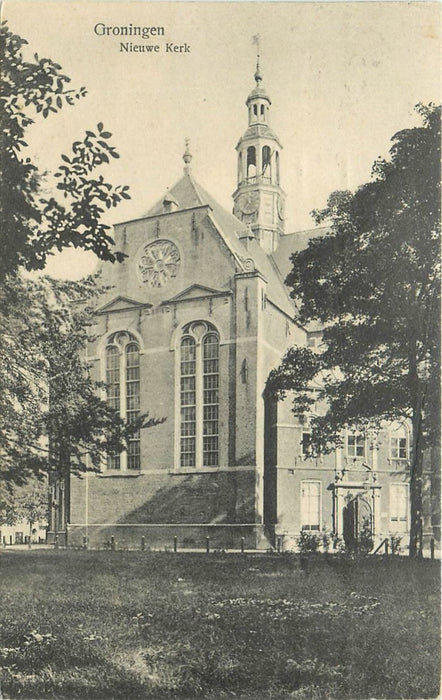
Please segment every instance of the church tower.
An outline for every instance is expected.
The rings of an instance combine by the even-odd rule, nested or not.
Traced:
[[[237,144],[236,149],[238,154],[237,187],[233,195],[234,205],[233,212],[236,217],[249,226],[252,235],[269,255],[277,248],[280,235],[284,232],[284,213],[285,195],[280,185],[280,154],[282,147],[278,138],[269,126],[269,114],[271,101],[263,86],[258,56],[256,71],[254,76],[256,85],[247,98],[246,103],[248,110],[248,128]]]

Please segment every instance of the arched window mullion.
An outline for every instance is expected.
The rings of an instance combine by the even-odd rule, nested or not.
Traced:
[[[186,336],[182,339],[180,349],[181,353],[180,358],[180,467],[196,467],[196,447],[197,425],[196,408],[197,410],[196,387],[196,344],[194,339],[190,336]]]
[[[205,336],[202,346],[202,364],[203,386],[202,406],[203,410],[203,426],[202,435],[203,451],[202,458],[203,466],[218,466],[219,460],[219,371],[219,340],[217,334],[210,333]]]
[[[126,372],[125,383],[126,395],[125,399],[126,411],[126,420],[130,424],[136,421],[140,414],[140,374],[139,349],[137,343],[128,343],[125,349],[125,358]],[[127,468],[132,470],[140,468],[140,431],[138,430],[128,439],[127,462]]]
[[[208,324],[196,322],[186,327],[180,344],[179,371],[180,390],[179,463],[181,468],[191,467],[200,468],[219,466],[219,337],[215,329]]]
[[[120,389],[121,383],[121,375],[120,354],[118,348],[114,345],[109,345],[106,349],[106,374],[107,396],[107,402],[115,411],[120,412],[121,402],[121,393]],[[120,454],[108,454],[107,461],[107,468],[113,470],[120,470],[121,466]]]
[[[131,422],[136,420],[140,413],[140,379],[139,346],[134,337],[126,332],[113,334],[110,340],[105,352],[106,368],[107,400],[110,406],[116,410],[122,419]],[[140,435],[138,430],[128,441],[128,450],[116,455],[108,454],[107,467],[112,470],[140,469],[141,464],[140,455]]]

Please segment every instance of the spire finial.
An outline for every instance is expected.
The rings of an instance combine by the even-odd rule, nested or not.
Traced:
[[[252,37],[252,42],[257,48],[257,57],[256,70],[254,76],[254,77],[258,87],[260,85],[259,84],[262,80],[262,76],[260,70],[260,36],[261,35],[257,34]]]
[[[192,156],[190,152],[190,139],[186,137],[185,140],[185,151],[183,155],[183,159],[185,164],[184,168],[184,172],[186,173],[190,173],[191,169],[191,168],[190,164],[192,160]]]

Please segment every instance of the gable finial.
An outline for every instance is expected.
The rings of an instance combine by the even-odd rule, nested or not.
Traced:
[[[188,174],[189,173],[191,172],[191,166],[190,164],[192,160],[192,156],[190,152],[190,139],[186,137],[185,140],[185,151],[183,155],[183,159],[185,164],[184,168],[184,172]]]

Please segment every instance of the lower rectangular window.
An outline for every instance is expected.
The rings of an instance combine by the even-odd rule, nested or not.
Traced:
[[[347,456],[353,458],[361,458],[365,457],[365,439],[363,435],[357,435],[353,434],[347,436]]]
[[[116,455],[109,454],[107,458],[107,469],[110,470],[119,470],[121,465],[120,458],[120,454],[114,454]]]
[[[390,438],[390,451],[392,459],[407,459],[407,441],[406,437],[398,437],[394,436]]]
[[[390,484],[390,512],[391,528],[396,531],[405,532],[408,530],[408,519],[409,501],[408,484]]]
[[[321,482],[315,481],[303,481],[301,484],[301,530],[319,531],[321,522]]]

